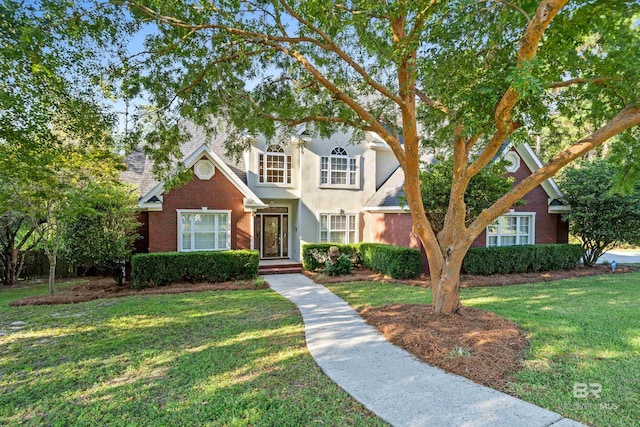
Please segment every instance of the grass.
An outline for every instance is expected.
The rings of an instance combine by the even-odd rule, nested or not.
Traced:
[[[524,361],[524,368],[516,376],[508,391],[525,400],[591,425],[600,426],[637,426],[640,416],[640,317],[640,272],[621,275],[606,275],[538,284],[501,287],[462,289],[463,304],[494,312],[519,324],[530,332],[531,348]],[[361,282],[327,285],[331,290],[356,307],[383,305],[393,303],[429,303],[431,299],[430,291],[408,286]],[[599,398],[588,390],[596,392],[601,386]],[[574,386],[578,395],[587,397],[574,397]]]
[[[317,366],[306,349],[302,319],[294,305],[270,290],[232,291],[131,297],[94,301],[71,305],[27,307],[8,307],[9,301],[46,293],[46,283],[33,287],[0,291],[0,425],[65,426],[71,425],[150,426],[196,425],[201,426],[263,426],[338,425],[351,426],[386,425],[328,379]],[[16,321],[27,322],[23,327],[10,326]],[[59,283],[58,288],[71,285]]]

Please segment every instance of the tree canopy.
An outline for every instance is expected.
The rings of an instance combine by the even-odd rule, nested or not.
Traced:
[[[131,96],[145,97],[153,106],[147,138],[157,160],[179,157],[178,144],[184,138],[177,123],[185,118],[210,129],[224,125],[231,130],[227,148],[238,153],[249,143],[246,134],[261,133],[269,136],[302,126],[312,133],[326,136],[338,130],[352,129],[357,139],[364,131],[375,132],[390,146],[405,173],[405,192],[417,235],[427,251],[436,312],[454,312],[459,306],[459,269],[465,253],[482,230],[528,192],[568,163],[618,135],[625,135],[640,122],[639,88],[640,4],[632,0],[547,0],[479,1],[473,0],[435,1],[378,1],[356,0],[337,3],[315,0],[271,0],[231,1],[125,0],[113,3],[112,14],[153,27],[146,35],[143,51],[132,54],[115,81]],[[517,184],[468,224],[464,199],[470,180],[489,164],[508,137],[516,142],[545,127],[554,127],[554,117],[584,125],[571,143],[531,176]],[[436,234],[428,220],[421,200],[419,168],[420,149],[433,146],[452,154],[451,192],[443,228]]]

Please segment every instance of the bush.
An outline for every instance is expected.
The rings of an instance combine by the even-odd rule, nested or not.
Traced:
[[[345,254],[341,254],[337,259],[335,264],[329,259],[326,261],[324,271],[322,272],[330,276],[339,276],[349,274],[351,273],[352,266],[352,262],[349,256]]]
[[[408,279],[418,277],[420,273],[422,264],[422,256],[418,249],[375,243],[360,243],[359,249],[363,265],[373,270],[378,271],[397,279]]]
[[[345,244],[323,243],[318,243],[316,244],[304,244],[302,250],[302,254],[303,268],[307,271],[315,271],[324,267],[329,257],[328,255],[330,247],[335,246],[338,248],[340,254],[348,256],[352,265],[361,265],[361,260],[357,244]]]
[[[245,280],[252,279],[258,276],[259,266],[259,252],[246,250],[230,250],[232,251],[200,252],[179,252],[139,254],[132,257],[132,274],[136,288],[141,288],[149,286],[160,286],[180,281],[188,281],[221,282],[231,280]]]
[[[531,245],[502,247],[470,248],[463,262],[462,271],[468,274],[486,275],[549,271],[576,268],[584,254],[582,246],[573,244],[542,244],[540,245]]]

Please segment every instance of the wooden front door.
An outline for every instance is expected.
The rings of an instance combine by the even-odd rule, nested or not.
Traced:
[[[260,252],[262,258],[288,258],[288,241],[289,237],[288,232],[288,208],[284,207],[274,207],[266,209],[261,213],[257,214],[254,233],[255,237],[256,247]]]

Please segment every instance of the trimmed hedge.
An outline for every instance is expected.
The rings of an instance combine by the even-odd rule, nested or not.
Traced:
[[[419,249],[376,243],[360,243],[359,248],[363,265],[375,271],[379,271],[396,279],[409,279],[418,277],[420,273],[422,264],[422,257]]]
[[[259,266],[259,252],[247,250],[229,250],[229,251],[185,252],[154,253],[133,255],[131,262],[135,288],[141,288],[151,286],[160,286],[181,281],[188,281],[221,282],[231,280],[243,280],[252,279],[258,276]]]
[[[326,262],[329,258],[328,253],[330,247],[335,246],[339,249],[339,253],[349,257],[353,265],[357,265],[361,264],[361,260],[357,244],[345,244],[323,243],[315,243],[313,244],[305,244],[302,248],[302,260],[303,268],[307,271],[314,271],[325,268]]]
[[[579,264],[584,254],[582,246],[573,244],[540,244],[532,245],[501,247],[471,248],[463,261],[462,271],[468,274],[489,275],[548,271],[573,269]]]

